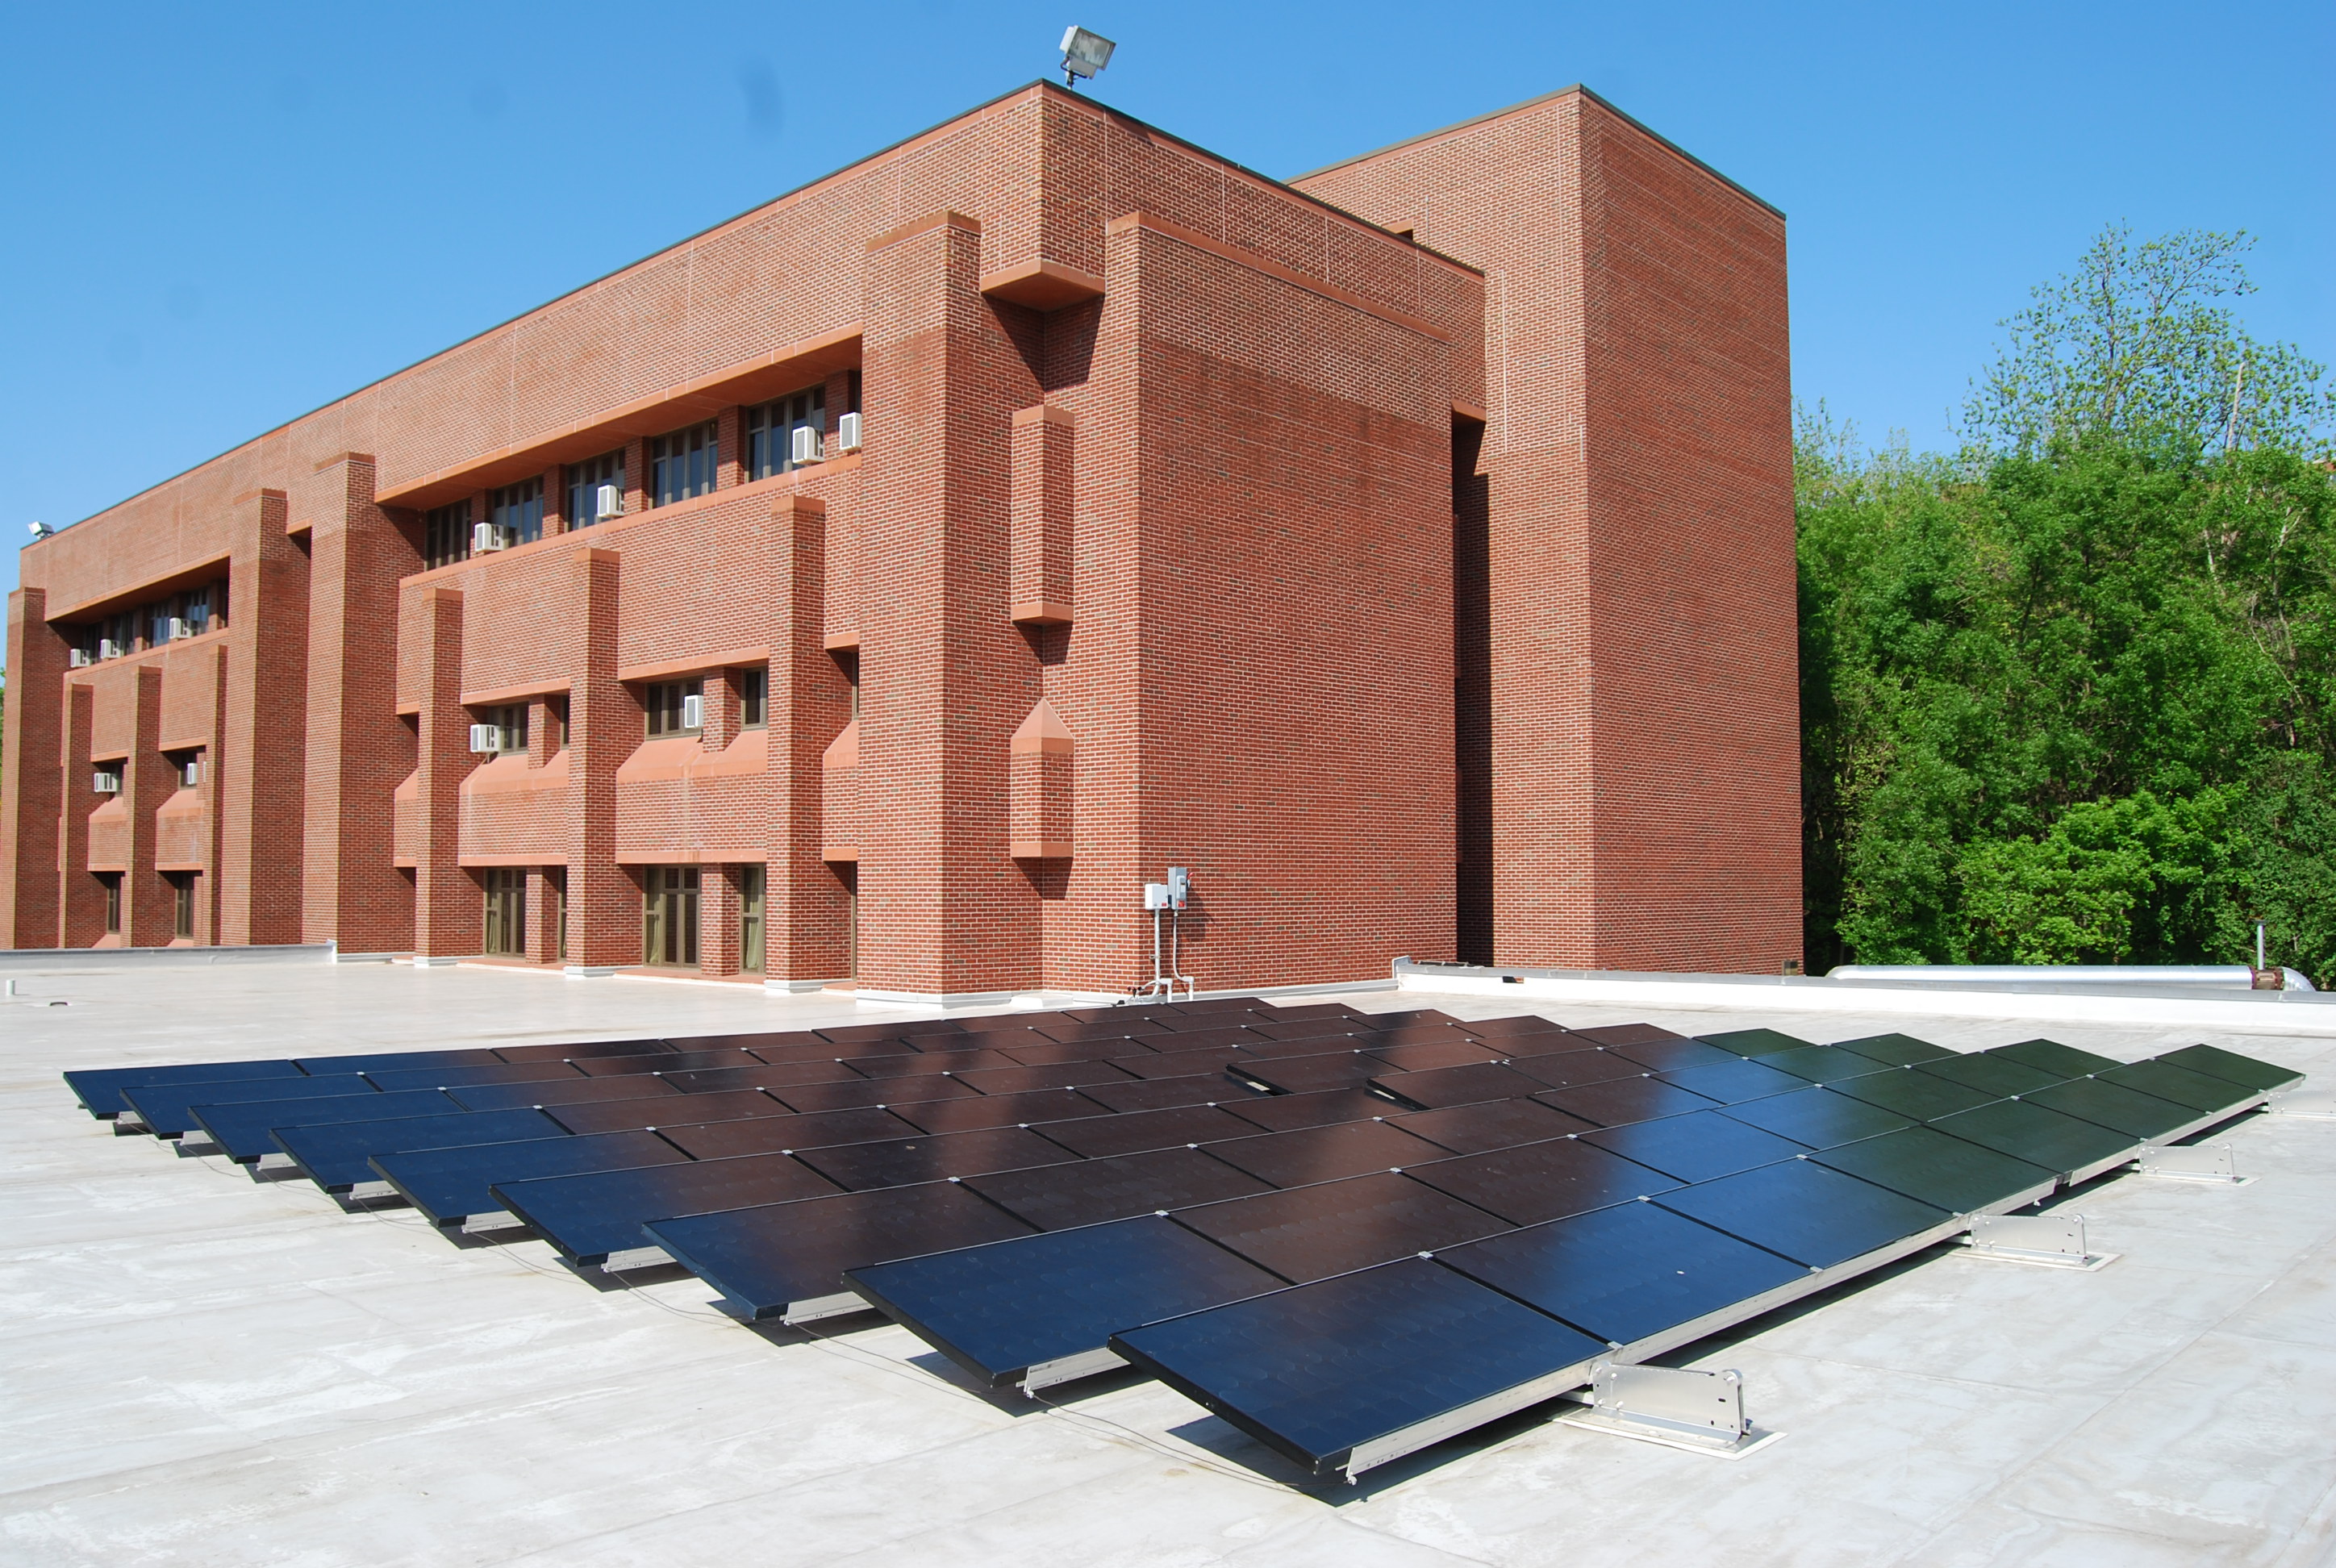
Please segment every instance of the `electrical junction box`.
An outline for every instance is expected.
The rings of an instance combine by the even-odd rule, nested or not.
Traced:
[[[1181,911],[1186,907],[1189,894],[1189,875],[1186,868],[1179,866],[1168,868],[1166,884],[1169,908]]]
[[[1144,889],[1144,908],[1148,911],[1156,911],[1171,908],[1169,886],[1163,883],[1145,883]]]

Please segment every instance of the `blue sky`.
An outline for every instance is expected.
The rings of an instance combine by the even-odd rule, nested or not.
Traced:
[[[1269,174],[1286,175],[1580,80],[1789,213],[1796,392],[1882,434],[1938,444],[2004,317],[2114,219],[2146,233],[2189,226],[2256,232],[2250,326],[2336,360],[2335,6],[2318,3],[1746,6],[1742,5],[1154,5],[1108,0],[881,5],[725,3],[39,6],[20,0],[9,12],[10,79],[0,97],[0,588],[11,588],[26,521],[71,522],[349,390],[1050,69],[1062,26],[1074,19],[1122,42],[1097,97]]]

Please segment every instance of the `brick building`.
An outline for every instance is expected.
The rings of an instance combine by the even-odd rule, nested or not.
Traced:
[[[1280,183],[1044,83],[1014,93],[351,394],[27,549],[8,627],[0,936],[15,947],[298,942],[603,969],[645,963],[930,998],[1047,987],[1118,992],[1152,972],[1142,882],[1192,866],[1183,967],[1209,989],[1363,978],[1397,955],[1577,967],[1773,970],[1799,952],[1797,749],[1783,218],[1579,88]]]

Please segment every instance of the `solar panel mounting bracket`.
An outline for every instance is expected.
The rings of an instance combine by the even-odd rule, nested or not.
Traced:
[[[1097,1349],[1030,1365],[1016,1385],[1026,1397],[1033,1395],[1038,1389],[1095,1375],[1128,1365],[1124,1359],[1108,1349]]]
[[[791,1326],[871,1310],[869,1303],[857,1293],[847,1291],[822,1297],[789,1301],[779,1317],[781,1323]]]
[[[1556,1370],[1354,1446],[1335,1467],[1352,1485],[1361,1472],[1504,1417],[1564,1395],[1568,1390],[1580,1388],[1589,1378],[1592,1364],[1585,1362]]]
[[[2088,1250],[2084,1219],[2082,1215],[2055,1213],[2039,1215],[1991,1214],[1977,1216],[1966,1239],[1965,1256],[2087,1271],[2098,1271],[2122,1254],[2092,1252]]]
[[[2143,1176],[2227,1185],[2240,1185],[2251,1183],[2255,1178],[2238,1174],[2232,1148],[2227,1144],[2168,1145],[2150,1144],[2138,1149],[2135,1166]]]
[[[2265,1105],[2270,1114],[2314,1119],[2336,1120],[2336,1090],[2321,1087],[2298,1086],[2272,1096]]]
[[[1590,1407],[1562,1417],[1565,1424],[1724,1457],[1739,1457],[1782,1437],[1783,1434],[1755,1427],[1744,1412],[1741,1375],[1733,1369],[1717,1372],[1602,1361],[1594,1367],[1589,1388],[1570,1396]]]

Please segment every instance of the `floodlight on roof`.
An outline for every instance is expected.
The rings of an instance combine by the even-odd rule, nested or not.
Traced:
[[[55,531],[43,521],[34,521],[29,526],[29,531],[33,539],[36,541],[52,536]]]
[[[1107,66],[1115,49],[1114,42],[1075,24],[1067,27],[1060,44],[1066,85],[1076,88],[1078,79],[1094,77]]]

